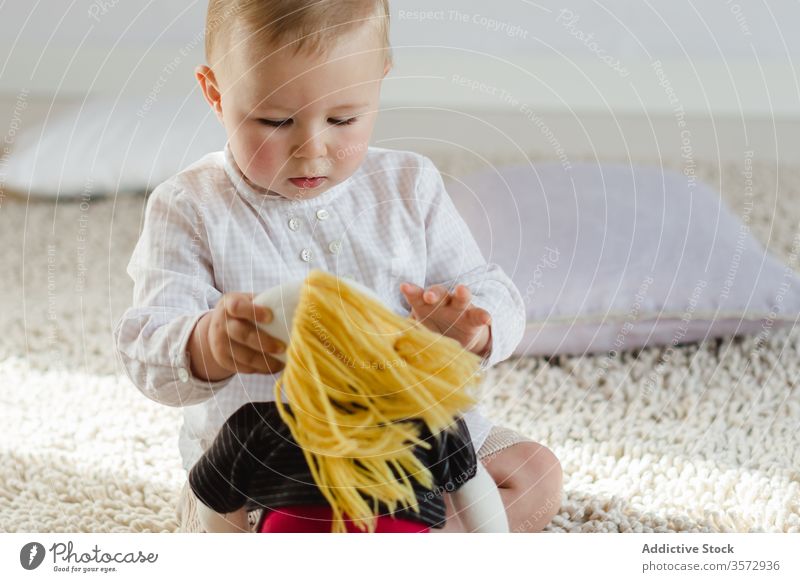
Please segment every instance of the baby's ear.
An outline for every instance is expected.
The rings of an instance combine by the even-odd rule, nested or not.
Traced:
[[[214,111],[218,118],[222,121],[221,95],[213,70],[206,65],[200,65],[195,68],[195,76],[202,90],[204,97]]]

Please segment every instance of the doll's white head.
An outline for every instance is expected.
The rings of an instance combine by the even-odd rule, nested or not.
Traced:
[[[301,291],[307,279],[300,279],[274,287],[258,295],[254,300],[255,304],[269,308],[273,315],[272,320],[268,323],[258,323],[259,327],[272,336],[280,340],[287,346],[289,345],[294,315],[300,301]],[[378,301],[382,301],[371,289],[353,280],[348,280],[346,284],[360,292]],[[281,353],[272,353],[271,356],[285,363],[288,350]]]

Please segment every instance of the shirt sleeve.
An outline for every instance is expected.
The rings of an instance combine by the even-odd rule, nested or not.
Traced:
[[[215,390],[222,389],[233,377],[217,382],[204,381],[192,375],[187,350],[189,337],[198,320],[215,306],[223,294],[215,288],[207,237],[199,213],[184,192],[168,182],[159,185],[147,199],[143,229],[126,270],[134,282],[132,306],[125,311],[114,330],[116,351],[129,378],[144,395],[157,402],[176,407],[196,404],[211,398]]]
[[[209,448],[192,468],[188,476],[189,485],[195,495],[207,506],[219,513],[230,513],[246,505],[251,480],[256,476],[257,468],[269,461],[269,454],[278,444],[278,427],[284,425],[273,402],[257,402],[244,405],[228,418]],[[270,478],[269,472],[260,471],[256,477],[262,481]]]
[[[466,223],[460,215],[446,190],[440,173],[427,157],[423,157],[423,163],[416,187],[416,193],[425,221],[427,252],[427,262],[425,288],[435,284],[443,285],[452,291],[458,283],[467,286],[472,293],[472,304],[486,310],[492,318],[489,351],[482,360],[481,366],[484,370],[509,357],[522,339],[525,327],[525,306],[520,292],[498,264],[486,262]]]

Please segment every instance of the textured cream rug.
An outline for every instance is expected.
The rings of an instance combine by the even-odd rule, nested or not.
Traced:
[[[716,341],[673,349],[652,349],[617,356],[527,358],[508,361],[492,370],[487,404],[497,421],[519,430],[551,448],[561,460],[565,478],[561,511],[546,530],[556,532],[622,531],[800,532],[800,329],[772,334],[762,346],[753,338]],[[176,448],[181,412],[148,401],[125,379],[114,357],[110,331],[130,301],[131,286],[124,269],[140,228],[144,199],[139,196],[54,204],[0,199],[0,268],[3,296],[0,314],[0,531],[81,532],[176,531],[175,503],[184,478]],[[757,204],[751,213],[753,233],[779,255],[786,256],[800,221],[800,172],[798,168],[754,163]],[[701,177],[720,190],[734,209],[743,209],[741,167],[700,164]],[[639,384],[663,357],[667,362],[656,390],[644,397]],[[444,172],[459,174],[473,167],[466,159],[432,156]]]

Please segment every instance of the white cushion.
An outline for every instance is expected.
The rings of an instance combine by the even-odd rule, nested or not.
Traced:
[[[573,164],[569,170],[557,162],[485,170],[449,184],[449,192],[488,261],[500,264],[517,284],[526,304],[527,331],[515,354],[575,354],[623,350],[652,345],[676,345],[711,337],[768,332],[773,328],[797,322],[800,311],[800,277],[768,252],[749,233],[748,227],[723,204],[718,194],[699,181],[693,181],[683,175],[653,167],[636,167],[614,164]]]
[[[223,149],[226,139],[224,130],[200,94],[191,94],[188,99],[164,96],[149,100],[140,96],[122,99],[116,105],[114,98],[96,97],[86,101],[66,104],[47,120],[27,127],[18,135],[8,160],[5,187],[23,195],[40,198],[77,198],[86,194],[97,195],[140,192],[149,190],[209,152]]]

